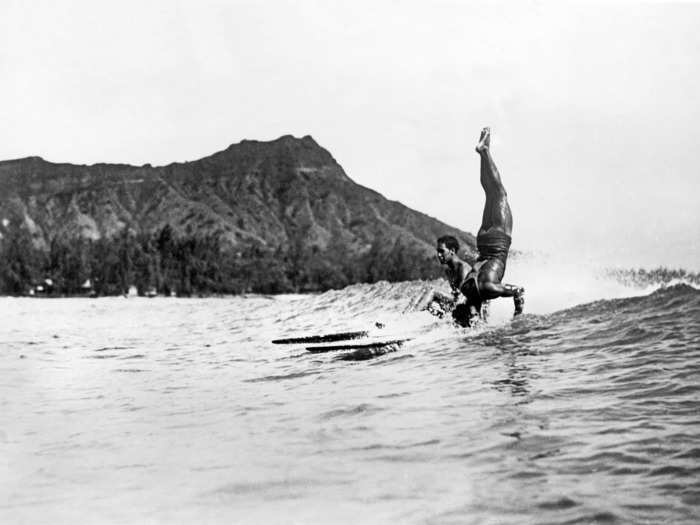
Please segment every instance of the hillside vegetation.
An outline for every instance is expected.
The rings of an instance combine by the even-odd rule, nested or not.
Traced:
[[[474,248],[474,237],[353,182],[332,156],[309,136],[300,139],[285,136],[270,142],[244,141],[200,160],[158,167],[115,164],[76,165],[51,163],[37,157],[0,162],[0,294],[20,294],[49,277],[55,294],[76,294],[88,278],[99,294],[123,293],[130,284],[140,289],[184,295],[218,293],[315,291],[341,287],[351,283],[436,277],[441,271],[434,258],[434,239],[443,234],[455,235],[470,254]]]

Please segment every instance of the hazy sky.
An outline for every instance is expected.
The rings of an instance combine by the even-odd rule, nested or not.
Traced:
[[[483,125],[492,126],[494,155],[510,197],[514,218],[514,248],[567,254],[619,264],[700,266],[700,4],[638,3],[504,3],[468,2],[190,1],[0,1],[0,160],[38,154],[49,161],[81,163],[112,162],[164,164],[203,157],[244,139],[270,140],[285,134],[310,135],[327,148],[355,181],[462,229],[477,232],[484,200],[473,146]]]

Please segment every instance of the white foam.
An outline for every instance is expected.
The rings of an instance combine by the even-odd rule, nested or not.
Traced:
[[[526,287],[526,313],[545,314],[582,304],[599,300],[645,295],[650,293],[661,285],[646,286],[642,288],[624,284],[611,276],[606,276],[606,264],[602,263],[571,261],[536,255],[529,255],[509,260],[504,282]],[[498,323],[511,318],[513,311],[512,301],[504,299],[491,301],[491,323]]]

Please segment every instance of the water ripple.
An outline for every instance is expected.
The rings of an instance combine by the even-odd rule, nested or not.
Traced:
[[[283,520],[316,523],[340,521],[395,523],[696,523],[700,504],[700,383],[700,292],[689,286],[666,287],[647,295],[595,301],[545,315],[530,314],[468,332],[418,313],[403,313],[407,299],[429,286],[445,286],[444,281],[362,285],[317,295],[204,299],[0,300],[0,310],[7,332],[0,355],[0,449],[6,461],[0,491],[7,496],[0,506],[0,522],[107,522],[112,523],[165,522],[259,523]],[[390,352],[349,363],[329,355],[315,358],[297,346],[271,345],[276,337],[363,330],[387,339],[413,338]]]

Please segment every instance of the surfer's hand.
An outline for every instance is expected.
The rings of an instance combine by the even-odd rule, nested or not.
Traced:
[[[439,304],[434,301],[430,303],[429,303],[425,309],[426,310],[431,314],[437,317],[441,318],[444,316],[445,312],[440,306]]]

